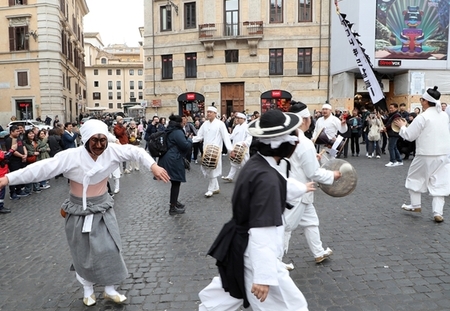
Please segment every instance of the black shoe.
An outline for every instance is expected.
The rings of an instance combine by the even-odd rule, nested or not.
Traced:
[[[15,194],[11,196],[10,195],[10,200],[18,200],[21,198],[19,197]]]
[[[176,206],[178,209],[185,209],[185,205],[177,201]]]
[[[1,210],[0,208],[0,214],[12,213],[11,212],[11,210],[6,208],[2,208]]]
[[[20,198],[21,197],[25,197],[29,195],[30,194],[24,191],[22,191],[18,193],[15,194]]]
[[[174,215],[181,214],[185,213],[185,209],[183,208],[177,208],[176,205],[172,205],[171,203],[169,211],[169,215]]]

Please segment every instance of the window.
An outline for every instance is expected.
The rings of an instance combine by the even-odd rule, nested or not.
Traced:
[[[239,60],[239,50],[225,50],[225,59],[226,63],[237,63]]]
[[[130,92],[130,99],[133,98],[135,98],[135,92]]]
[[[121,92],[117,92],[116,96],[117,94],[116,98],[117,96],[117,100],[121,100]]]
[[[117,107],[118,109],[122,109],[122,104],[121,103],[117,103]]]
[[[172,55],[162,55],[162,79],[172,79],[173,75],[173,68],[172,59]]]
[[[93,92],[93,99],[96,100],[100,100],[101,98],[101,93],[99,92]]]
[[[299,0],[299,22],[311,22],[312,20],[312,6],[311,4],[312,0]]]
[[[138,81],[138,89],[141,90],[143,89],[143,81]]]
[[[283,23],[283,0],[270,0],[270,23]]]
[[[298,51],[298,66],[297,64],[298,70],[298,74],[311,74],[312,72],[312,48],[299,48]]]
[[[107,73],[108,71],[108,75],[112,75],[112,69],[108,69]]]
[[[100,107],[100,104],[99,103],[95,103],[94,106],[96,107]]]
[[[114,107],[113,103],[109,103],[109,105],[108,103],[109,109],[113,109]]]
[[[116,69],[116,75],[121,75],[121,70],[120,69]]]
[[[187,29],[195,29],[196,27],[196,3],[194,2],[190,2],[192,3],[185,3],[184,6],[184,28]]]
[[[99,81],[94,81],[94,87],[99,87]]]
[[[107,59],[105,58],[101,58],[101,64],[107,64]]]
[[[134,75],[134,69],[130,69],[129,71],[129,75]]]
[[[112,90],[113,88],[113,82],[112,81],[108,81],[108,90]]]
[[[9,6],[23,5],[27,5],[27,0],[9,0]]]
[[[19,87],[25,87],[29,86],[28,77],[28,71],[17,71],[17,78],[16,85]]]
[[[225,24],[224,35],[227,36],[238,36],[239,34],[239,0],[225,0]]]
[[[161,30],[162,31],[170,31],[172,30],[171,11],[169,11],[166,9],[166,5],[164,5],[160,7],[161,25],[160,24]]]
[[[133,90],[134,90],[134,85],[135,87],[134,81],[130,81],[130,89]]]
[[[18,51],[29,50],[29,37],[27,37],[28,30],[28,26],[18,26],[14,27],[9,27],[9,35],[10,51]]]
[[[94,69],[94,75],[98,75],[98,69]]]
[[[116,81],[116,88],[117,90],[121,90],[121,81]]]
[[[138,69],[138,75],[141,76],[143,75],[143,70],[142,69]]]
[[[186,53],[185,56],[185,77],[188,78],[196,78],[197,76],[197,65],[196,61],[197,57],[196,53]]]
[[[142,100],[143,98],[143,92],[138,92],[138,99]]]
[[[109,100],[113,100],[113,92],[108,92],[108,98]]]
[[[269,75],[282,75],[283,73],[283,49],[270,49],[269,52]]]

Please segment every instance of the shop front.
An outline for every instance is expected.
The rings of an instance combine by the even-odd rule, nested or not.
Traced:
[[[199,93],[193,92],[188,92],[179,95],[177,101],[178,99],[178,105],[179,113],[182,117],[184,115],[194,117],[199,115],[204,112],[204,103],[205,99],[203,95]]]
[[[270,90],[261,94],[261,113],[264,113],[270,110],[278,109],[284,112],[288,112],[292,96],[289,92],[282,90]]]

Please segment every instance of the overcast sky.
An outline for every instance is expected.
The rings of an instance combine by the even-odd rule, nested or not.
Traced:
[[[99,32],[105,47],[111,44],[120,44],[125,43],[130,47],[134,47],[138,46],[138,41],[142,41],[139,32],[139,27],[144,26],[143,17],[143,0],[86,0],[90,12],[84,18],[84,32]]]

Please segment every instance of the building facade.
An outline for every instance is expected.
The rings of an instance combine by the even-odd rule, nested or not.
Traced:
[[[142,58],[142,47],[129,47],[124,44],[117,44],[104,47],[99,33],[85,33],[86,74],[88,83],[87,86],[87,102],[86,113],[105,113],[124,112],[137,117],[144,115],[145,108],[127,110],[130,108],[144,103],[144,74]]]
[[[340,10],[353,25],[352,29],[360,35],[359,39],[365,49],[365,53],[370,57],[373,67],[381,81],[387,104],[394,103],[405,103],[411,112],[416,107],[421,107],[419,99],[428,87],[438,86],[442,96],[440,101],[449,103],[450,99],[450,67],[448,39],[449,13],[449,2],[441,0],[418,0],[414,1],[400,0],[388,0],[366,1],[339,1]],[[337,14],[332,14],[331,49],[330,67],[332,86],[330,101],[334,105],[349,108],[361,106],[370,102],[370,97],[362,80],[353,52]]]
[[[223,0],[179,1],[155,0],[145,1],[144,8],[145,19],[144,43],[145,99],[148,103],[147,115],[194,114],[204,111],[204,107],[214,103],[222,114],[228,114],[232,111],[243,111],[250,115],[255,111],[263,112],[269,109],[278,108],[287,110],[290,100],[304,101],[312,110],[320,106],[328,99],[329,69],[328,65],[329,53],[329,24],[330,1],[320,0],[300,0],[294,1],[272,0]]]
[[[18,119],[34,119],[41,115],[44,119],[47,114],[53,119],[57,114],[61,121],[74,121],[82,107],[82,103],[86,90],[86,81],[84,71],[83,30],[83,17],[89,12],[85,0],[1,0],[0,5],[0,27],[5,35],[0,38],[0,64],[2,71],[0,78],[0,124],[6,125],[12,116]]]

